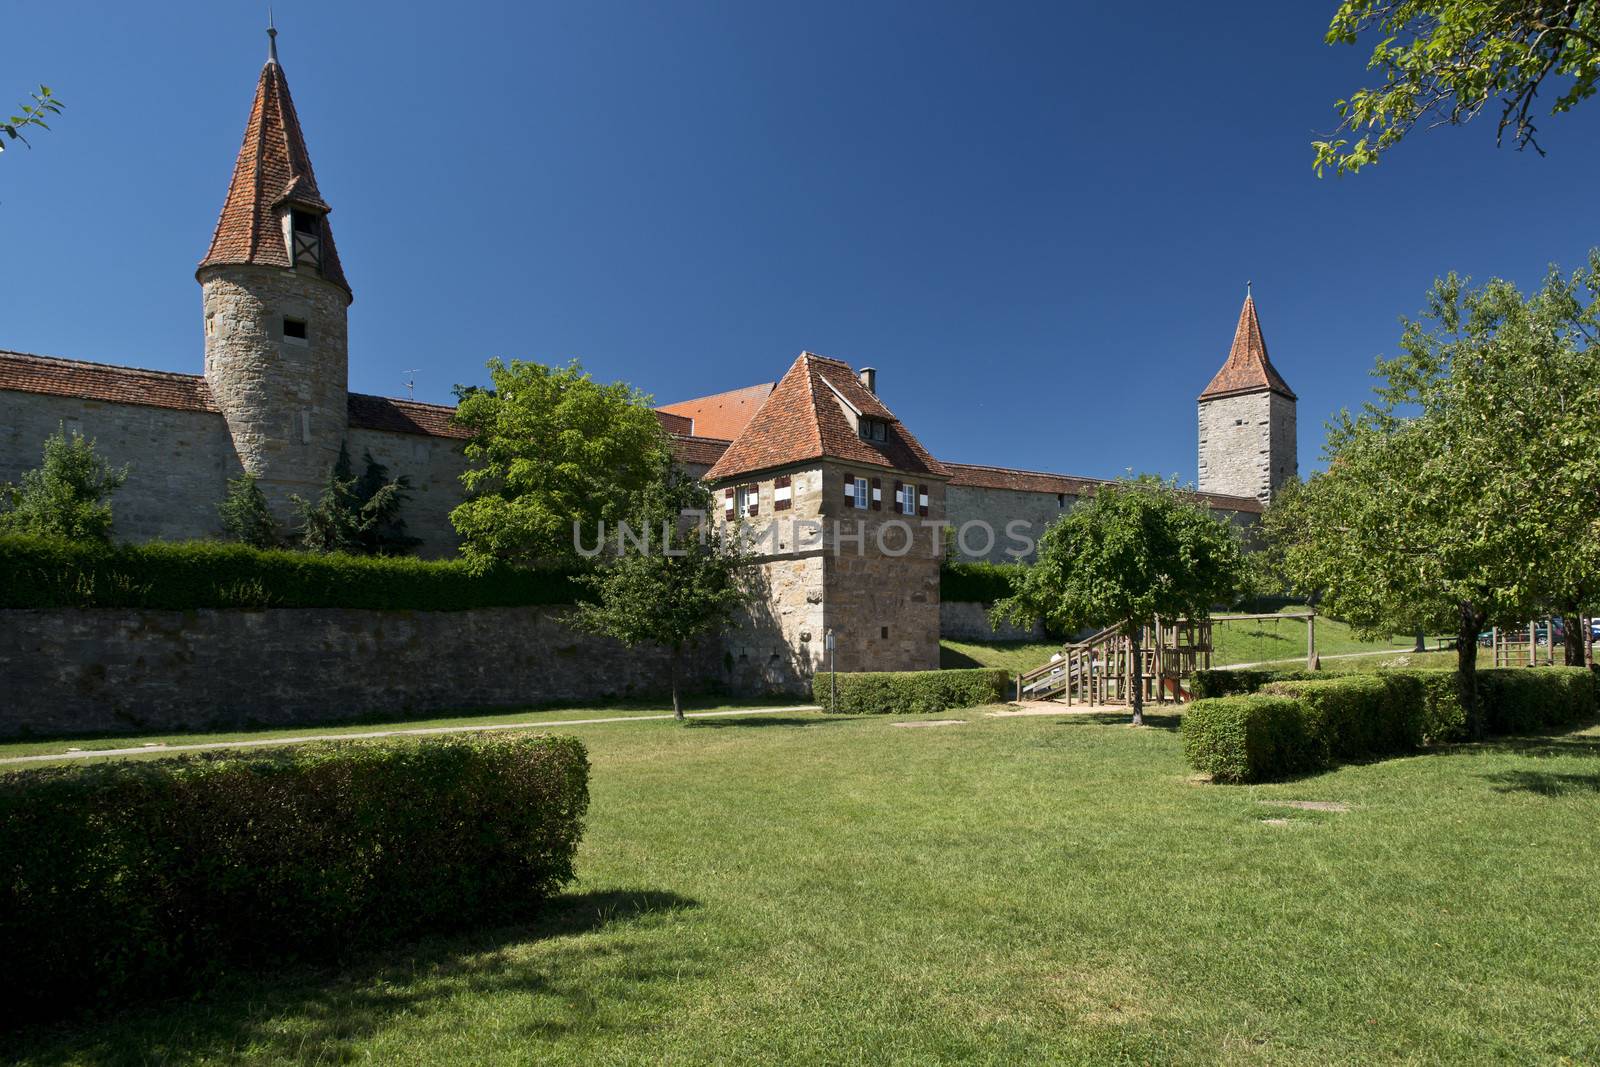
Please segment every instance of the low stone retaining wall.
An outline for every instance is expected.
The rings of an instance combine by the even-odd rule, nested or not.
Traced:
[[[946,602],[940,604],[940,637],[960,640],[1005,641],[1043,640],[1046,635],[1042,624],[1036,621],[1031,628],[1023,628],[1005,622],[998,628],[990,626],[987,613],[989,605],[973,602]]]
[[[331,722],[366,716],[584,701],[662,694],[669,688],[667,654],[650,647],[626,649],[617,642],[575,632],[561,623],[564,608],[530,607],[431,612],[318,609],[151,611],[102,609],[0,610],[0,735],[92,733]],[[724,685],[722,648],[717,646],[686,656],[686,683],[691,689]]]

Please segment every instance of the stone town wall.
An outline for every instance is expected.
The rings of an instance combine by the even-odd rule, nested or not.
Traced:
[[[97,452],[111,467],[128,467],[128,480],[112,497],[115,539],[130,541],[213,538],[221,534],[216,506],[226,493],[226,480],[241,472],[220,413],[181,410],[0,390],[0,483],[19,483],[23,473],[41,465],[44,439],[65,423],[69,433],[75,428],[96,444]]]
[[[0,679],[4,679],[4,699],[0,699],[0,735],[190,729],[314,723],[460,709],[523,707],[552,702],[605,700],[667,692],[667,656],[651,646],[628,650],[613,641],[574,632],[561,623],[562,608],[532,607],[446,612],[285,609],[258,611],[0,610]],[[691,653],[685,674],[695,688],[726,685],[720,646]]]
[[[39,467],[45,438],[63,425],[95,441],[97,452],[112,467],[128,467],[128,482],[111,497],[114,518],[113,537],[122,541],[213,539],[222,535],[216,508],[227,492],[227,481],[243,472],[221,414],[0,390],[0,484],[19,482],[24,472]],[[447,515],[463,499],[459,476],[467,464],[459,440],[354,428],[347,437],[358,475],[366,451],[389,469],[391,476],[408,475],[414,491],[403,511],[409,533],[424,539],[416,554],[430,558],[455,555],[459,541]]]
[[[1076,495],[953,485],[947,489],[947,507],[950,524],[957,529],[959,541],[955,546],[955,559],[1000,563],[1031,562],[1036,554],[1036,544],[1046,528],[1076,503]],[[1019,537],[1010,536],[1008,525],[1018,523],[1013,529]],[[959,531],[969,523],[985,524],[969,526],[963,536]],[[992,541],[984,527],[993,531]]]
[[[1047,636],[1042,623],[1036,620],[1030,627],[1021,627],[1009,622],[1002,622],[998,628],[991,625],[988,616],[989,605],[973,602],[940,601],[940,633],[943,638],[974,641],[1041,641]]]
[[[319,491],[337,455],[347,427],[347,293],[330,282],[277,268],[232,265],[205,268],[201,273],[205,322],[205,376],[216,404],[226,415],[234,449],[245,468],[257,474],[263,491],[279,520],[287,521],[291,513],[290,494],[309,497]],[[306,323],[305,339],[284,336],[285,317]]]
[[[423,539],[415,554],[425,558],[454,557],[459,547],[459,539],[448,515],[465,498],[460,476],[468,468],[460,439],[352,428],[348,436],[349,450],[355,472],[359,475],[364,468],[364,455],[368,453],[388,470],[390,477],[408,476],[412,493],[401,512],[408,534]]]

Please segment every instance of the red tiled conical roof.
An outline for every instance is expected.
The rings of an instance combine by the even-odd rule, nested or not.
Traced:
[[[290,260],[277,210],[286,202],[302,206],[321,217],[322,276],[349,292],[326,215],[329,208],[320,194],[285,76],[276,59],[270,59],[263,67],[230,187],[208,252],[200,267],[224,264],[254,264],[289,268]]]
[[[1270,361],[1252,295],[1247,295],[1242,309],[1230,352],[1224,364],[1200,396],[1201,400],[1259,391],[1274,391],[1292,400],[1298,399]]]

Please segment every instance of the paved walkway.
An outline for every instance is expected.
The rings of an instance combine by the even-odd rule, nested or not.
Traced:
[[[1414,655],[1419,655],[1414,650],[1395,648],[1396,649],[1325,655],[1319,658],[1324,661],[1377,656],[1396,657]],[[1218,666],[1214,669],[1246,669],[1296,663],[1304,665],[1305,657],[1299,656],[1290,658],[1246,663],[1237,663]],[[1428,649],[1432,652],[1442,650]]]
[[[384,738],[402,736],[427,736],[459,733],[542,728],[673,719],[673,714],[658,714],[563,720],[554,720],[381,730],[183,744],[150,743],[114,749],[77,749],[0,759],[0,765],[11,765],[37,762],[226,749],[285,746],[323,741]],[[818,705],[795,705],[782,707],[740,709],[706,712],[687,712],[685,718],[694,719],[796,713],[822,710]]]

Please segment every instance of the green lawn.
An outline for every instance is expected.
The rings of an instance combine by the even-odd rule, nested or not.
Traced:
[[[1600,947],[1600,728],[1558,739],[1476,747],[1358,766],[1289,784],[1227,788],[1192,781],[1169,717],[1141,731],[1083,716],[992,719],[967,711],[968,725],[903,730],[890,718],[840,719],[812,713],[676,724],[652,722],[582,727],[594,763],[593,804],[578,864],[583,879],[537,924],[407,945],[334,971],[227,979],[200,995],[69,1030],[29,1036],[9,1051],[26,1063],[867,1063],[1574,1063],[1600,1060],[1600,1003],[1592,984]],[[1346,813],[1286,808],[1286,800],[1344,802]]]

